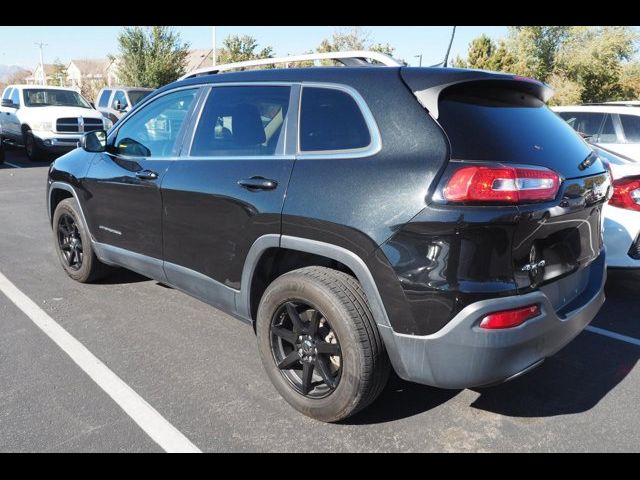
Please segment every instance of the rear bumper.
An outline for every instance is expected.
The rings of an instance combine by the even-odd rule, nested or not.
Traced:
[[[398,375],[406,380],[438,387],[455,389],[489,385],[510,379],[534,367],[566,345],[586,327],[595,316],[605,300],[603,287],[606,278],[605,257],[604,251],[588,268],[589,274],[585,290],[567,305],[570,311],[555,311],[550,298],[541,291],[521,295],[485,300],[467,306],[439,332],[425,336],[415,336],[396,333],[390,327],[379,326],[392,363]],[[491,331],[479,328],[479,321],[489,313],[538,303],[541,307],[541,315],[517,327]],[[570,277],[566,277],[567,282],[571,283]]]

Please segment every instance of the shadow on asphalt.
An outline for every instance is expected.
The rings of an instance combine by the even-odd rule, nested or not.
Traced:
[[[523,376],[498,386],[472,389],[480,395],[470,407],[502,415],[516,417],[546,417],[584,412],[594,407],[632,371],[640,356],[640,347],[589,332],[583,332],[563,349],[534,370]],[[376,402],[359,414],[342,423],[349,424],[371,424],[388,422],[417,415],[435,408],[456,396],[461,390],[444,390],[407,382],[392,374],[389,384]],[[636,329],[640,326],[640,303],[637,298],[640,287],[640,273],[613,270],[608,273],[608,281],[606,287],[607,300],[594,321],[594,325],[630,336],[629,328]]]
[[[151,280],[150,279],[132,271],[122,268],[114,268],[113,272],[110,273],[105,277],[95,282],[96,284],[111,285],[120,284],[137,283],[147,281]]]

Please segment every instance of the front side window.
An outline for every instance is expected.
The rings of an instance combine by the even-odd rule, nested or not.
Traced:
[[[174,148],[180,130],[186,118],[195,97],[197,89],[189,89],[174,92],[161,96],[132,115],[122,126],[118,131],[114,145],[115,152],[122,155],[140,157],[169,157],[175,155]]]
[[[75,91],[67,90],[31,88],[30,88],[24,90],[24,104],[28,107],[65,106],[92,109],[91,105],[79,94]]]
[[[107,108],[108,106],[109,99],[112,92],[112,90],[104,90],[100,96],[99,100],[98,105],[101,108]]]
[[[619,115],[626,139],[628,143],[640,143],[640,116],[630,115]]]
[[[122,91],[116,91],[112,104],[112,108],[117,110],[121,110],[125,109],[128,105],[126,97],[124,92]]]
[[[20,90],[16,88],[12,90],[11,97],[10,97],[13,104],[16,106],[20,105],[20,100],[19,96]]]
[[[314,87],[303,87],[301,106],[299,143],[301,151],[326,151],[359,149],[367,147],[371,142],[371,136],[361,110],[352,96],[342,90]]]
[[[256,156],[280,154],[284,152],[284,128],[289,102],[290,88],[285,86],[239,86],[235,87],[213,87],[203,109],[190,152],[191,156]]]
[[[13,88],[9,88],[9,87],[4,90],[2,98],[3,100],[8,99],[11,97],[11,94],[13,90]]]

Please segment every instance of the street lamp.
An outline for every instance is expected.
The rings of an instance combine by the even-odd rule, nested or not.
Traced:
[[[421,67],[422,63],[422,56],[424,55],[420,54],[419,55],[415,55],[414,58],[419,58],[419,67]]]

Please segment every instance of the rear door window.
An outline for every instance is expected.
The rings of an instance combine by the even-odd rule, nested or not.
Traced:
[[[108,108],[108,104],[110,96],[111,96],[112,90],[104,90],[100,96],[99,100],[98,105],[101,108]]]
[[[630,115],[626,115],[622,114],[619,115],[627,142],[630,143],[640,143],[640,116]]]
[[[284,86],[239,86],[235,87],[213,87],[205,104],[195,133],[190,156],[258,156],[280,154],[284,153],[284,141],[285,121],[289,105],[290,87]]]
[[[335,89],[315,87],[304,87],[302,93],[300,120],[299,147],[301,151],[306,152],[339,151],[366,148],[371,144],[371,135],[364,117],[354,98],[346,92]]]

